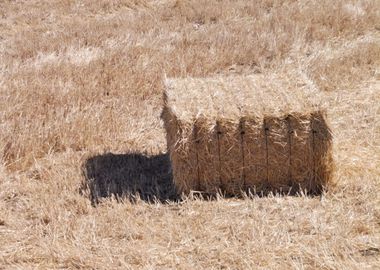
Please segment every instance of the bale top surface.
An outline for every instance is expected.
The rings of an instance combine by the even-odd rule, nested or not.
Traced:
[[[278,74],[259,74],[257,75],[249,75],[219,76],[207,78],[190,78],[166,79],[166,85],[165,96],[166,104],[178,118],[185,121],[200,117],[236,119],[242,116],[254,116],[258,117],[273,116],[280,116],[288,114],[300,113],[305,114],[313,112],[320,109],[320,104],[318,104],[317,93],[309,86],[299,78],[290,78],[286,75]]]

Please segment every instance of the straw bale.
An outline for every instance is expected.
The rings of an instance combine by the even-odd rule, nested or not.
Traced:
[[[314,169],[314,178],[312,182],[311,180],[306,188],[314,193],[319,193],[323,186],[326,186],[332,177],[334,166],[331,148],[332,148],[332,137],[331,132],[326,123],[326,118],[322,112],[316,112],[312,114],[311,122],[312,134],[313,155]]]
[[[219,119],[217,123],[217,129],[219,148],[220,168],[220,176],[222,185],[222,189],[225,193],[230,194],[238,194],[242,190],[244,185],[243,172],[243,155],[241,142],[241,138],[240,123],[238,118],[234,121],[226,119]]]
[[[297,189],[299,185],[304,188],[307,187],[307,182],[314,178],[313,169],[314,165],[313,160],[313,151],[311,125],[311,115],[294,114],[288,116],[287,120],[288,120],[289,135],[290,153],[289,161],[290,165],[290,174],[289,176],[292,181],[292,185],[293,189]]]
[[[288,133],[287,121],[283,118],[273,117],[268,117],[264,119],[264,124],[266,136],[267,148],[267,156],[268,184],[270,188],[276,191],[288,191],[286,190],[289,185],[290,178],[289,169],[290,145],[288,139],[289,138]]]
[[[208,193],[212,193],[217,192],[221,185],[220,168],[219,153],[219,149],[217,129],[215,123],[206,118],[200,118],[195,122],[194,129],[194,139],[196,143],[196,155],[197,167],[196,171],[197,177],[198,182],[193,186],[193,190],[200,190]]]
[[[242,142],[244,161],[244,176],[245,188],[253,192],[256,190],[265,190],[268,183],[267,174],[267,165],[266,136],[265,131],[264,124],[261,119],[257,118],[243,118],[241,126],[243,135]]]
[[[184,121],[180,121],[169,107],[165,105],[162,115],[164,122],[165,128],[167,131],[166,135],[167,139],[167,147],[170,154],[171,162],[177,167],[173,171],[173,179],[181,179],[181,181],[176,181],[175,183],[176,187],[179,192],[186,192],[197,187],[197,183],[199,182],[199,178],[196,173],[198,164],[197,160],[196,143],[195,145],[193,123]],[[164,102],[167,102],[168,97],[164,93]]]
[[[227,194],[238,194],[242,191],[278,191],[283,192],[296,191],[300,188],[313,192],[320,192],[322,187],[328,184],[333,169],[331,134],[321,107],[318,103],[318,94],[297,78],[290,78],[282,74],[267,74],[263,75],[172,79],[166,81],[165,102],[163,114],[175,183],[181,192],[197,190],[213,193],[219,190]]]

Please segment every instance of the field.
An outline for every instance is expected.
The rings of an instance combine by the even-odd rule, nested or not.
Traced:
[[[380,21],[379,0],[259,0],[255,1],[233,0],[208,1],[204,0],[111,0],[42,0],[14,1],[0,1],[0,269],[292,269],[380,269]],[[172,183],[164,129],[161,119],[163,82],[164,77],[201,77],[219,74],[270,74],[274,72],[288,73],[290,77],[297,77],[321,93],[333,133],[336,186],[319,196],[280,196],[276,194],[262,197],[247,195],[240,198],[203,199],[198,196],[180,196],[176,194]]]

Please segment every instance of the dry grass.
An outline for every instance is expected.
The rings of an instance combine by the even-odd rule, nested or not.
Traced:
[[[299,1],[284,0],[234,1],[147,1],[117,0],[112,1],[30,0],[30,1],[0,1],[0,268],[52,268],[191,269],[195,268],[230,269],[270,269],[285,268],[308,269],[375,269],[380,263],[380,113],[379,54],[378,46],[380,22],[377,0]],[[319,198],[301,197],[272,197],[245,199],[220,199],[209,202],[188,197],[178,203],[170,193],[170,168],[161,154],[166,150],[165,136],[160,119],[163,77],[205,76],[229,73],[266,73],[272,71],[285,71],[304,79],[310,87],[322,92],[334,135],[334,157],[337,169],[334,176],[339,185]],[[141,199],[135,198],[134,202],[115,200],[111,194],[134,195],[142,192]],[[146,202],[152,195],[173,200],[166,204]],[[95,196],[101,203],[93,208],[90,198]],[[95,179],[85,181],[83,169]],[[109,159],[104,153],[120,154]],[[135,166],[141,171],[136,176]]]

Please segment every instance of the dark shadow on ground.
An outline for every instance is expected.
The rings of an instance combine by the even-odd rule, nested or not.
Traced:
[[[93,204],[99,203],[99,199],[114,196],[118,199],[129,199],[133,201],[138,197],[143,200],[149,202],[156,200],[163,202],[168,201],[178,201],[179,197],[176,192],[172,179],[172,175],[169,154],[163,154],[152,156],[147,156],[139,153],[125,154],[116,154],[109,153],[92,157],[86,160],[83,168],[86,182],[85,185],[89,191]]]
[[[152,156],[148,156],[140,153],[120,154],[107,153],[107,154],[94,156],[86,160],[83,166],[83,171],[85,178],[85,182],[81,190],[81,192],[89,195],[94,206],[101,198],[114,197],[118,199],[127,199],[133,202],[138,198],[148,202],[153,202],[157,200],[161,202],[179,202],[182,198],[177,194],[173,180],[170,158],[168,154],[161,154]],[[220,193],[220,196],[225,198],[260,197],[264,197],[276,195],[285,196],[321,196],[321,193],[300,192],[299,188],[293,187],[289,192],[275,191],[269,187],[261,187],[262,191],[257,193],[251,190],[243,194],[238,194],[232,195]],[[191,197],[209,200],[213,200],[217,198],[217,194],[207,194],[203,192],[192,192]]]

